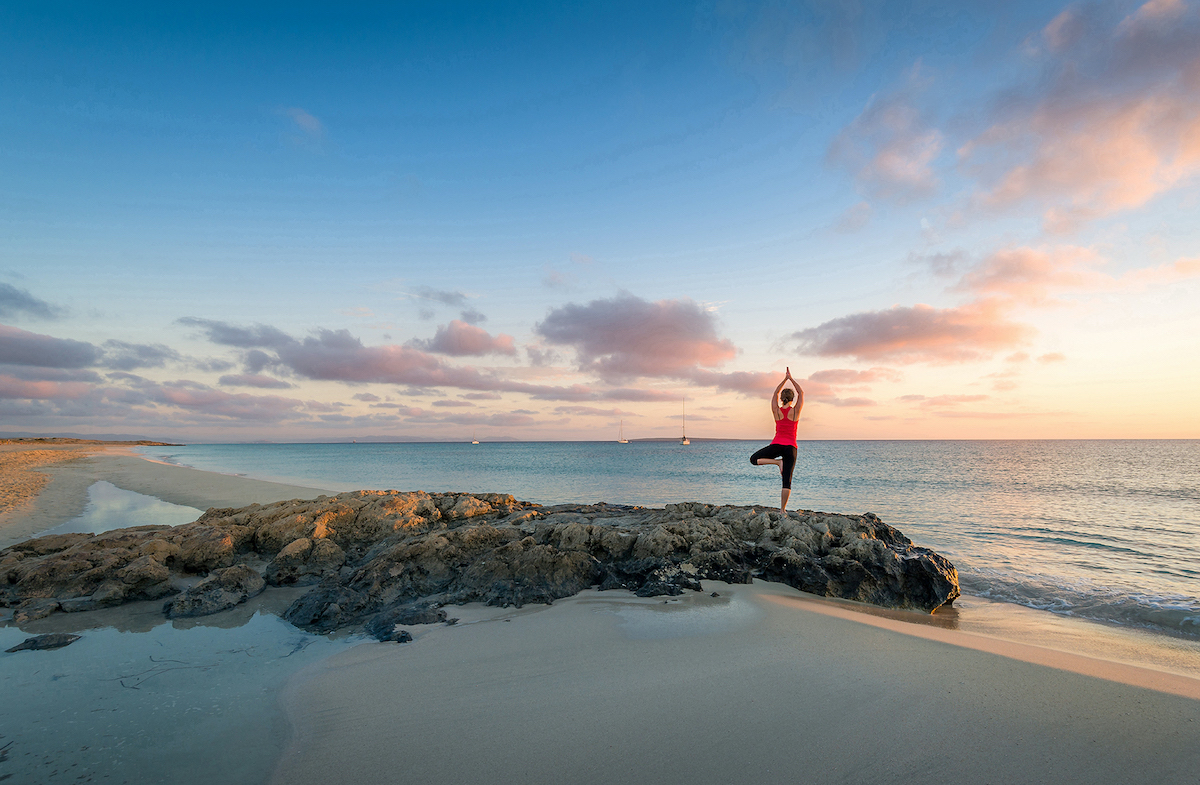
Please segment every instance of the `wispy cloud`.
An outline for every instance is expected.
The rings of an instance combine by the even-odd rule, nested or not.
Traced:
[[[809,375],[808,380],[825,383],[832,385],[864,385],[882,381],[889,382],[899,382],[902,378],[902,374],[894,369],[878,367],[867,370],[839,369],[830,369],[818,371]]]
[[[1032,341],[1037,331],[1014,316],[1021,309],[1063,304],[1064,298],[1157,285],[1200,277],[1200,259],[1181,259],[1173,263],[1136,269],[1115,276],[1100,269],[1107,263],[1093,248],[1063,245],[1037,248],[1023,246],[999,249],[964,270],[964,260],[956,255],[946,269],[961,270],[960,278],[948,287],[948,292],[975,296],[973,300],[958,306],[940,308],[924,304],[856,313],[788,334],[783,341],[802,353],[825,357],[851,357],[864,362],[930,363],[939,364],[978,361],[999,352],[1016,350]],[[1009,362],[1027,361],[1028,353],[1018,351],[1009,355]],[[940,258],[927,261],[933,269],[942,263]],[[814,373],[813,382],[829,381]]]
[[[870,204],[866,201],[861,201],[845,209],[834,222],[832,228],[836,231],[844,233],[854,233],[866,227],[869,223],[873,212]]]
[[[996,210],[1030,202],[1042,206],[1045,228],[1052,232],[1071,232],[1082,222],[1140,205],[1200,173],[1200,16],[1198,7],[1174,0],[1153,0],[1119,21],[1109,16],[1112,6],[1072,4],[1029,43],[1029,50],[1043,74],[995,97],[990,126],[960,146],[958,154],[965,171],[979,178],[976,206]]]
[[[162,367],[168,362],[179,361],[183,359],[178,352],[162,344],[138,344],[115,340],[108,340],[103,344],[104,356],[102,361],[103,367],[126,371],[142,368]]]
[[[467,300],[467,295],[461,291],[453,290],[441,290],[426,286],[419,286],[409,293],[412,298],[434,302],[453,307],[463,306]]]
[[[26,290],[20,289],[6,283],[0,283],[0,318],[12,318],[20,316],[26,316],[44,319],[55,319],[65,315],[66,309],[52,304],[35,297]]]
[[[286,389],[294,387],[289,382],[261,374],[234,374],[232,375],[224,375],[219,378],[218,383],[224,386],[247,386],[268,389]]]
[[[918,96],[927,82],[918,63],[909,73],[902,87],[894,93],[873,96],[862,113],[836,136],[827,153],[828,161],[852,171],[862,191],[872,197],[904,202],[933,195],[940,186],[933,164],[943,149],[944,137],[919,108]],[[869,217],[869,209],[861,222]]]

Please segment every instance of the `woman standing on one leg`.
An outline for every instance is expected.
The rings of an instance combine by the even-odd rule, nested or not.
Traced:
[[[771,444],[755,452],[750,458],[752,465],[771,464],[780,467],[782,483],[780,511],[785,513],[790,494],[792,477],[798,449],[796,438],[799,416],[804,400],[804,392],[792,376],[788,368],[784,380],[779,383],[771,398],[771,405],[776,427],[775,437]],[[784,386],[790,381],[796,392]],[[798,396],[794,407],[788,405]]]

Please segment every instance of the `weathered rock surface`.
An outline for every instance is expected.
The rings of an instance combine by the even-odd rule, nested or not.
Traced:
[[[266,585],[264,578],[256,571],[244,564],[214,570],[209,576],[166,603],[163,610],[169,618],[184,618],[208,615],[231,608],[262,592]]]
[[[551,601],[593,586],[628,589],[646,597],[700,589],[700,579],[745,583],[753,577],[782,582],[811,593],[930,612],[960,596],[956,570],[944,557],[916,545],[872,514],[850,515],[685,503],[655,509],[598,504],[543,507],[498,494],[355,491],[334,496],[233,509],[210,509],[194,523],[173,527],[143,526],[96,535],[74,534],[35,539],[0,551],[0,605],[31,613],[79,610],[175,593],[177,578],[191,573],[210,576],[165,606],[172,615],[200,615],[227,608],[261,591],[261,584],[317,584],[286,611],[285,617],[299,626],[318,631],[368,623],[390,635],[398,624],[431,623],[406,620],[419,599],[445,604],[479,601],[499,606]]]
[[[31,637],[19,644],[6,650],[7,654],[25,650],[48,650],[62,648],[80,639],[79,635],[67,633],[51,633]]]

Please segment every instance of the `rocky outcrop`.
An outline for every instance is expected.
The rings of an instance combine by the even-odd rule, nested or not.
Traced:
[[[957,572],[945,558],[912,542],[873,515],[850,515],[685,503],[656,509],[598,504],[543,507],[498,494],[441,494],[360,491],[309,500],[208,511],[194,523],[173,527],[144,526],[96,535],[76,534],[39,538],[0,551],[0,604],[37,613],[85,609],[176,593],[183,575],[209,576],[166,604],[170,615],[199,615],[227,608],[260,591],[261,585],[316,584],[284,613],[296,625],[319,631],[367,623],[375,634],[392,633],[399,624],[430,623],[408,620],[417,600],[447,604],[477,601],[501,606],[549,602],[592,586],[627,589],[647,597],[700,589],[701,579],[746,583],[753,577],[782,582],[815,594],[930,612],[959,596]]]
[[[166,603],[163,610],[169,618],[183,618],[203,616],[229,609],[262,592],[266,585],[264,578],[256,571],[244,564],[214,570],[209,576]]]

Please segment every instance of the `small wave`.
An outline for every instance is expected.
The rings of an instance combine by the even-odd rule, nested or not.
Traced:
[[[1029,576],[983,571],[961,574],[960,578],[965,591],[985,598],[1018,604],[1035,609],[1089,620],[1113,623],[1193,638],[1200,637],[1200,602],[1194,597],[1177,594],[1162,595],[1131,592],[1082,580],[1072,582],[1054,581],[1044,576]]]

